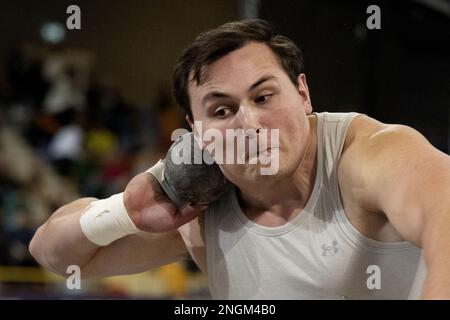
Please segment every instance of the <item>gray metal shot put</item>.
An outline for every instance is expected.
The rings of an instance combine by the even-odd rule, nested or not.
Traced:
[[[207,150],[201,150],[194,138],[192,131],[183,135],[172,144],[163,161],[165,165],[164,178],[160,183],[163,189],[170,199],[180,208],[188,204],[198,204],[211,203],[215,201],[233,186],[225,177],[217,164],[216,164]]]

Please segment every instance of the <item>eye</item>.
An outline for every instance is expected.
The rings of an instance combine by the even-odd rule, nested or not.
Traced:
[[[262,95],[257,97],[255,100],[256,103],[264,103],[268,101],[273,94],[265,94],[267,95]]]
[[[231,112],[229,108],[227,107],[218,107],[214,112],[214,117],[219,118],[224,118],[228,116]]]

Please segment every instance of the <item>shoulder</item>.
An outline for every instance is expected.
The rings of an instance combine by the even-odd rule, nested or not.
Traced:
[[[387,125],[383,123],[364,114],[360,114],[353,119],[350,124],[348,128],[342,153],[342,156],[347,153],[352,152],[357,148],[362,146],[364,141],[374,134],[386,128]]]
[[[423,163],[425,158],[435,156],[435,149],[422,134],[409,126],[396,124],[386,124],[365,115],[361,115],[353,119],[349,127],[340,160],[338,170],[340,186],[352,191],[347,193],[353,197],[353,201],[362,204],[368,209],[378,210],[375,198],[375,194],[384,190],[383,186],[388,181],[398,180],[403,175],[412,175],[414,170],[414,163],[419,160]]]
[[[366,115],[359,115],[353,119],[349,126],[341,157],[344,163],[348,160],[351,164],[355,164],[354,161],[364,161],[373,162],[374,159],[386,156],[391,156],[395,155],[398,158],[408,155],[413,151],[419,151],[423,152],[427,147],[431,150],[433,148],[423,135],[416,130],[406,125],[383,123]]]

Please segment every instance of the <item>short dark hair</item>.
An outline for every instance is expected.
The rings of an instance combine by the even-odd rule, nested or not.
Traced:
[[[185,49],[179,59],[174,69],[173,76],[173,89],[175,98],[177,102],[185,111],[190,118],[193,119],[191,105],[188,90],[191,72],[195,81],[200,85],[204,74],[204,68],[229,53],[242,47],[249,42],[256,42],[265,43],[274,53],[277,57],[282,67],[287,74],[294,85],[298,86],[298,75],[304,72],[303,57],[301,51],[295,43],[287,37],[275,34],[270,24],[266,21],[259,19],[250,19],[226,23],[199,35],[190,46]]]

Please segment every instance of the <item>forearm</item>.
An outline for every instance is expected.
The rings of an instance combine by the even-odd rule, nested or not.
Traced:
[[[96,199],[90,198],[79,199],[61,208],[51,216],[49,220],[37,231],[30,244],[30,251],[37,261],[45,267],[59,274],[65,274],[69,265],[77,265],[81,268],[83,278],[140,272],[184,258],[187,252],[186,246],[177,230],[180,226],[189,222],[199,215],[205,206],[186,206],[180,211],[163,192],[157,180],[147,173],[137,175],[131,180],[123,193],[116,194],[106,199],[101,199],[90,205]]]
[[[428,273],[424,284],[422,292],[421,299],[436,300],[450,300],[450,277],[448,276],[448,272],[449,268],[446,268],[447,272],[437,272],[433,271]]]
[[[30,251],[34,258],[44,267],[58,274],[65,274],[69,265],[77,265],[81,268],[93,257],[100,247],[89,241],[83,233],[80,226],[80,217],[90,203],[96,199],[93,198],[82,198],[60,208],[48,219],[48,221],[37,230],[30,244]]]
[[[449,248],[450,242],[450,214],[445,214],[443,209],[440,212],[433,215],[430,214],[425,224],[424,232],[422,238],[422,246],[426,264],[427,266],[427,276],[423,287],[422,294],[422,299],[450,299],[450,252]]]

